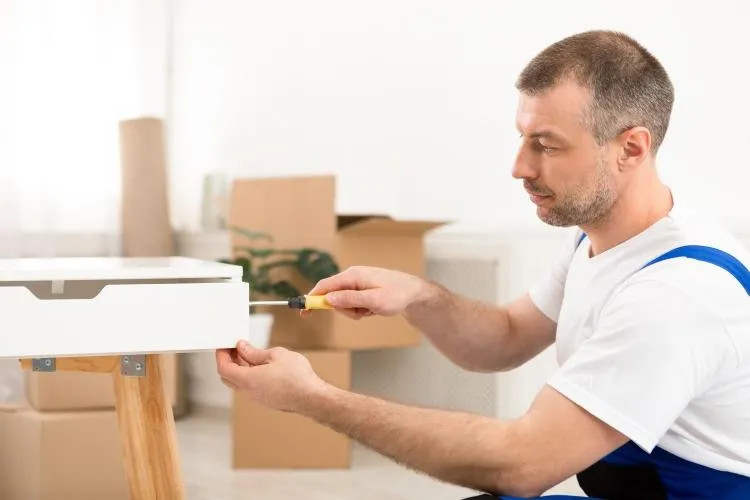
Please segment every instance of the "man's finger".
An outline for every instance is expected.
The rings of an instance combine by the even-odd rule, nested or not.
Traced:
[[[366,316],[369,316],[373,314],[369,310],[361,308],[355,308],[351,309],[341,309],[337,311],[350,319],[358,320]]]
[[[251,365],[260,365],[268,363],[270,360],[270,356],[269,351],[255,348],[246,341],[240,341],[237,346],[237,353],[242,359]]]
[[[221,380],[224,385],[230,389],[239,391],[240,389],[236,384],[229,380],[221,376]]]
[[[378,289],[370,289],[368,290],[342,290],[330,292],[326,296],[326,301],[332,306],[337,309],[354,309],[359,308],[371,310],[377,307]]]
[[[243,368],[236,363],[232,358],[232,349],[220,349],[216,351],[216,356],[217,370],[221,377],[231,380],[239,380],[242,378]]]
[[[313,288],[307,293],[310,295],[323,295],[329,292],[333,291],[349,289],[357,289],[359,286],[357,273],[352,269],[348,269],[332,276],[319,280]]]
[[[254,366],[246,360],[240,355],[239,350],[235,349],[236,350],[233,350],[232,356],[233,362],[242,367],[247,367]]]

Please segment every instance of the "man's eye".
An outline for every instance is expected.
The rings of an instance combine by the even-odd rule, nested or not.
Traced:
[[[543,152],[547,154],[554,152],[556,148],[548,146],[545,145],[539,142],[535,142],[534,145],[535,149],[539,151]]]

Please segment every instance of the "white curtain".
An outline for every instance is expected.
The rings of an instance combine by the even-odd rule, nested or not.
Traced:
[[[166,108],[168,27],[169,14],[167,0],[0,0],[0,257],[75,255],[118,253],[120,175],[118,121],[143,115],[164,118]],[[0,401],[17,400],[20,383],[17,360],[3,360],[0,364]],[[115,242],[102,250],[101,236]],[[60,249],[60,241],[67,242],[67,248]]]
[[[168,12],[166,0],[0,0],[0,67],[2,71],[0,94],[0,228],[3,232],[4,253],[23,252],[18,235],[118,233],[120,175],[118,125],[119,120],[145,115],[163,117],[166,109]]]

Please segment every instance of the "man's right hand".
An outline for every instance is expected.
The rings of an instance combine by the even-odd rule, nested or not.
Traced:
[[[337,310],[350,317],[356,319],[371,315],[392,316],[404,313],[406,308],[423,297],[428,291],[429,286],[427,282],[416,276],[399,271],[374,267],[355,266],[318,282],[308,295],[325,295],[328,303]],[[303,311],[302,315],[307,315],[311,311]]]

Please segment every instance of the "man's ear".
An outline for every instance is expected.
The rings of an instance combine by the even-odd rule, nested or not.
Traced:
[[[621,170],[631,169],[637,167],[647,159],[650,154],[651,144],[651,135],[649,130],[644,127],[633,127],[621,133],[619,139],[620,152],[618,158],[618,164]]]

